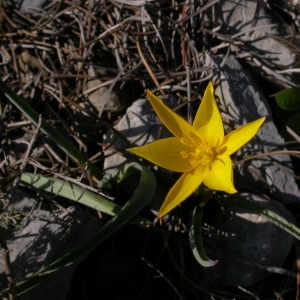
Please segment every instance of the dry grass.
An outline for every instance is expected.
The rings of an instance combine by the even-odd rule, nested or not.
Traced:
[[[179,97],[179,104],[192,102],[196,96],[202,94],[203,86],[217,71],[203,66],[203,57],[205,53],[224,54],[223,65],[229,54],[236,54],[247,62],[262,68],[269,79],[284,86],[288,84],[295,85],[282,75],[274,72],[276,66],[270,61],[260,60],[260,54],[245,48],[238,35],[230,37],[222,33],[222,27],[217,21],[214,6],[218,1],[199,1],[194,3],[167,1],[163,2],[138,0],[92,1],[49,1],[48,5],[42,9],[34,9],[23,12],[16,10],[8,0],[0,2],[0,78],[24,99],[51,124],[66,136],[100,168],[104,158],[102,138],[104,132],[114,124],[132,101],[142,96],[146,88],[155,87],[163,96],[166,90],[171,91]],[[177,233],[169,240],[163,230],[163,238],[152,237],[158,232],[149,233],[149,240],[159,245],[154,247],[146,242],[135,242],[139,246],[154,248],[161,253],[157,256],[150,256],[154,261],[147,261],[149,276],[155,273],[165,280],[169,290],[175,298],[198,297],[202,299],[252,299],[257,297],[244,289],[242,293],[237,293],[237,289],[222,290],[202,288],[195,275],[186,276],[184,270],[186,263],[182,249],[186,247]],[[24,158],[27,146],[15,147],[14,141],[21,141],[26,133],[28,143],[34,134],[35,128],[5,99],[1,100],[1,145],[3,149],[0,162],[2,191],[9,190]],[[36,151],[35,160],[28,164],[37,167],[39,162],[49,172],[56,172],[71,178],[77,178],[84,173],[81,167],[76,162],[72,161],[40,133],[36,137],[38,141],[32,151]],[[100,88],[105,88],[101,104],[97,109],[82,105],[87,102],[89,94]],[[121,104],[116,108],[107,105],[107,99],[112,91],[118,94]],[[164,273],[151,262],[159,263],[163,257],[167,262],[161,267],[168,271]],[[143,289],[156,288],[150,278]],[[98,78],[98,84],[88,89],[88,82]],[[296,52],[300,52],[290,41],[282,39],[283,43],[290,45]],[[183,227],[181,219],[173,219],[178,229]],[[140,239],[143,234],[130,233],[133,240]],[[165,243],[166,251],[159,248]],[[275,299],[292,299],[279,296]],[[170,249],[169,244],[173,245],[173,254]],[[287,279],[286,286],[291,283]],[[255,30],[255,23],[251,31]],[[85,181],[92,186],[92,182]]]

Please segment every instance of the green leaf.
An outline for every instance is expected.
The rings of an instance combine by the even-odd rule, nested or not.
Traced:
[[[93,164],[89,161],[85,155],[84,155],[75,147],[63,136],[44,120],[42,119],[41,127],[41,131],[47,135],[66,153],[75,161],[78,161],[84,169],[88,164],[88,169],[92,175],[99,179],[102,178],[102,172]],[[28,118],[33,124],[37,125],[39,120],[39,116],[35,110],[13,91],[5,84],[0,80],[0,89],[7,98]]]
[[[90,252],[103,241],[118,230],[126,223],[136,216],[150,201],[154,193],[156,186],[156,182],[155,177],[151,171],[144,167],[137,164],[130,167],[135,168],[141,172],[141,179],[138,187],[130,199],[122,209],[106,224],[86,242],[58,260],[47,266],[34,274],[32,278],[25,281],[19,282],[16,285],[16,292],[18,296],[31,289],[55,274],[58,270],[75,261],[82,256]],[[8,288],[0,292],[0,297],[8,293]]]
[[[23,229],[24,227],[24,226],[20,224],[18,224],[14,225],[14,226],[19,229]]]
[[[137,173],[137,170],[133,168],[131,168],[131,164],[127,164],[124,168],[121,169],[117,177],[118,183],[119,183],[125,180],[130,176]]]
[[[233,195],[235,196],[229,196],[228,198],[220,199],[222,205],[233,205],[238,206],[242,208],[248,209],[248,210],[256,213],[259,215],[263,216],[269,220],[271,222],[293,236],[297,239],[300,240],[300,229],[290,222],[286,220],[277,214],[266,208],[256,203],[247,200],[241,196],[237,195]]]
[[[283,90],[276,94],[276,101],[280,108],[290,110],[295,110],[299,108],[300,108],[300,89],[296,88],[291,88]]]
[[[22,173],[21,181],[25,182],[33,186],[38,189],[55,194],[97,210],[110,215],[114,216],[122,210],[122,207],[100,195],[84,189],[76,184],[70,183],[58,178],[53,178],[35,174],[27,173]],[[132,221],[135,225],[148,226],[151,222],[137,215]],[[150,183],[151,186],[153,183]]]
[[[9,213],[9,217],[10,217],[14,215],[14,208],[12,208],[12,209]]]
[[[117,178],[120,171],[121,170],[115,170],[117,171],[112,171],[104,175],[102,179],[101,179],[97,185],[98,188],[101,189],[109,191],[113,189],[113,184],[110,183],[114,181],[115,181],[116,177]]]
[[[202,241],[202,234],[201,229],[202,223],[203,209],[196,206],[193,212],[193,217],[192,222],[189,233],[189,240],[192,251],[195,258],[199,263],[201,265],[204,267],[210,267],[215,265],[219,262],[217,260],[215,261],[210,260],[206,255]]]
[[[209,201],[211,198],[213,194],[214,190],[210,189],[206,189],[206,191],[202,197],[201,202],[200,200],[199,207],[201,208],[205,206]]]
[[[8,224],[4,221],[0,221],[0,226],[6,229],[8,229]]]
[[[201,200],[204,197],[206,188],[204,184],[202,182],[199,187],[195,190],[194,195],[197,199]]]

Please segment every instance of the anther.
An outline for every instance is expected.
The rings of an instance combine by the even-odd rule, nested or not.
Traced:
[[[195,168],[199,165],[199,162],[197,160],[193,160],[191,163],[192,167]]]
[[[195,144],[189,139],[185,137],[182,137],[180,140],[182,144],[192,147],[195,147]]]
[[[187,158],[188,156],[188,152],[186,151],[181,151],[180,154],[182,158]]]

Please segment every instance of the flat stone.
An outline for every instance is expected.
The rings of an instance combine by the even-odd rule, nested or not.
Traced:
[[[296,55],[292,50],[287,47],[281,42],[270,35],[283,37],[290,33],[291,27],[278,15],[274,9],[270,9],[265,1],[246,1],[234,0],[230,1],[222,0],[215,4],[216,14],[223,24],[222,33],[228,34],[231,37],[237,34],[242,33],[237,39],[243,41],[244,43],[243,49],[247,49],[248,51],[255,50],[266,59],[274,63],[283,67],[291,67],[295,63]],[[248,32],[255,27],[259,28],[252,31]],[[269,27],[273,24],[278,26]],[[255,19],[255,25],[253,22]]]
[[[20,230],[10,226],[9,230],[1,229],[10,251],[10,257],[13,277],[17,281],[24,280],[37,271],[60,258],[71,251],[86,240],[100,228],[100,221],[91,217],[78,207],[72,206],[66,209],[69,213],[65,212],[55,216],[52,207],[46,204],[42,208],[33,210],[32,217],[23,222],[24,228]],[[18,299],[25,300],[34,300],[42,299],[49,300],[58,299],[65,300],[72,276],[77,266],[85,257],[82,257],[72,264],[61,270],[41,284],[18,297]],[[36,199],[31,196],[24,190],[20,189],[15,195],[10,208],[14,207],[17,212],[28,214],[36,201]],[[0,265],[0,289],[7,288],[7,281],[2,262]]]
[[[282,229],[270,222],[264,217],[245,209],[233,205],[227,206],[222,210],[215,210],[208,220],[204,225],[205,231],[205,249],[210,259],[219,261],[217,265],[207,268],[199,267],[199,271],[201,275],[201,283],[206,285],[221,286],[239,286],[246,287],[255,284],[264,278],[269,272],[284,273],[281,268],[293,244],[293,237]],[[268,201],[258,195],[245,193],[238,196],[260,205],[269,210],[283,217],[296,225],[296,222],[288,211],[279,203],[272,201]],[[222,196],[220,200],[222,204]]]
[[[86,93],[88,100],[95,108],[99,113],[101,115],[103,111],[113,112],[117,112],[124,109],[124,105],[120,101],[118,96],[115,92],[109,91],[109,87],[103,86],[103,82],[99,79],[95,78],[87,81],[83,87],[83,92]],[[91,66],[88,70],[88,74],[96,77],[98,73],[96,73]],[[92,91],[88,93],[87,91]]]
[[[48,2],[48,0],[15,0],[16,5],[19,9],[24,11],[31,8],[40,8]]]

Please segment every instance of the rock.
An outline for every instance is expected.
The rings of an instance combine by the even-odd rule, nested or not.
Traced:
[[[267,2],[269,6],[273,7],[286,15],[289,15],[299,30],[300,26],[300,20],[299,16],[300,8],[300,1],[298,0],[270,0]]]
[[[161,139],[172,136],[162,124],[152,107],[149,101],[145,99],[139,99],[132,104],[132,106],[127,109],[126,113],[114,128],[117,130],[131,142],[138,146],[144,145],[156,140],[162,127]],[[106,158],[104,162],[104,170],[107,171],[114,169],[119,168],[125,164],[127,160],[125,157],[115,153],[111,150],[106,150],[105,152]],[[118,151],[125,152],[126,148],[132,147],[119,137],[112,131],[108,130],[104,136],[104,143],[108,145],[112,144],[113,147]],[[174,98],[171,95],[167,104],[172,108],[176,102]]]
[[[87,81],[87,83],[83,86],[83,90],[84,94],[86,94],[89,101],[96,109],[99,113],[100,116],[103,111],[116,112],[120,111],[120,110],[124,109],[124,105],[119,101],[119,97],[115,92],[111,91],[105,86],[100,86],[104,83],[99,79],[92,79]],[[96,76],[96,73],[91,66],[88,70],[88,74],[92,76]]]
[[[216,15],[220,18],[223,25],[222,33],[229,34],[231,37],[239,33],[246,32],[238,37],[244,44],[243,49],[247,49],[248,51],[255,50],[266,59],[285,68],[293,66],[296,58],[296,53],[281,42],[269,35],[283,37],[290,33],[291,27],[277,14],[275,9],[271,10],[267,4],[267,1],[243,1],[235,0],[231,1],[221,0],[215,5]],[[255,27],[260,27],[253,31],[249,35],[249,30]],[[273,24],[278,26],[269,27]]]
[[[15,3],[18,8],[19,9],[25,11],[28,9],[33,8],[40,8],[45,5],[48,1],[46,0],[14,0]]]
[[[225,64],[218,75],[214,77],[215,84],[215,94],[219,99],[219,107],[222,112],[222,117],[225,124],[225,131],[229,132],[235,128],[264,116],[268,117],[256,135],[251,141],[238,151],[235,157],[237,161],[254,154],[269,152],[279,146],[283,150],[287,150],[282,145],[284,141],[279,134],[277,129],[273,121],[271,111],[268,104],[249,71],[244,69],[233,56],[229,56]],[[234,172],[236,176],[235,184],[238,190],[242,190],[246,187],[254,188],[262,192],[270,193],[273,198],[285,204],[295,202],[300,202],[300,194],[299,189],[293,176],[293,170],[290,157],[286,154],[266,156],[257,159],[253,159],[237,165],[238,172]],[[206,65],[217,65],[221,63],[222,57],[213,57],[206,56]],[[280,166],[286,168],[286,173]]]
[[[6,158],[9,166],[13,166],[18,163],[20,158],[25,155],[28,148],[28,144],[32,141],[32,133],[16,131],[16,133],[13,132],[11,135],[13,143],[8,143],[3,145],[2,148],[6,154]],[[34,159],[38,159],[44,157],[45,157],[45,148],[55,153],[57,158],[63,155],[63,151],[47,136],[44,136],[42,140],[41,139],[37,139],[31,152],[30,157]],[[67,135],[66,130],[62,125],[58,124],[57,129],[60,133],[64,135],[68,140],[69,138],[68,133]]]
[[[293,243],[293,237],[274,224],[270,222],[264,217],[235,206],[226,206],[223,210],[215,210],[209,219],[208,224],[204,224],[205,232],[205,249],[211,259],[220,261],[216,266],[209,268],[199,267],[199,271],[202,275],[201,280],[201,284],[218,286],[222,285],[227,286],[239,286],[246,287],[254,284],[263,279],[267,271],[281,271],[275,268],[281,268],[290,250]],[[242,198],[258,204],[275,213],[283,217],[294,224],[296,223],[289,212],[279,203],[272,201],[268,201],[258,195],[245,193],[236,196]]]
[[[23,229],[15,229],[11,225],[8,231],[1,229],[10,251],[10,255],[13,277],[18,281],[25,279],[45,266],[55,261],[71,251],[90,237],[100,226],[99,220],[92,218],[80,208],[73,206],[67,208],[68,214],[65,212],[55,216],[49,212],[53,211],[53,206],[40,207],[33,210],[32,217],[27,219]],[[55,275],[33,289],[18,297],[20,300],[49,299],[65,299],[72,276],[79,262],[86,258],[83,257],[72,264],[56,273]],[[15,195],[11,205],[17,211],[28,215],[32,207],[36,203],[36,199],[30,196],[23,190],[19,190]],[[0,289],[7,288],[7,280],[4,271],[3,264],[0,264]]]

